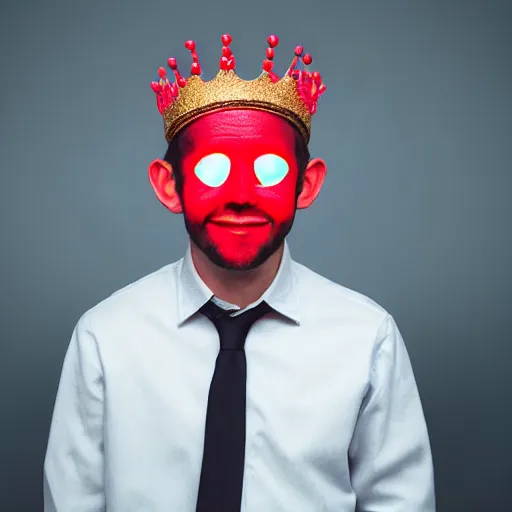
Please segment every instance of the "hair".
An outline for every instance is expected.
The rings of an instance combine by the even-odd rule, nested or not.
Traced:
[[[185,127],[175,135],[169,144],[163,159],[172,166],[174,175],[176,191],[181,198],[183,187],[183,176],[181,164],[183,156],[188,150],[192,142],[187,136],[187,127]],[[296,196],[298,197],[302,191],[306,167],[310,159],[310,154],[308,146],[298,129],[292,123],[288,123],[293,127],[295,136],[295,154],[299,173],[297,181]]]

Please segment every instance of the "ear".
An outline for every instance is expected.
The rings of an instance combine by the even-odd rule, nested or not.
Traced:
[[[149,179],[157,197],[164,206],[173,213],[177,214],[182,213],[182,206],[181,201],[176,190],[176,182],[174,172],[171,165],[167,162],[161,159],[157,159],[150,163],[148,170]]]
[[[325,163],[322,159],[316,158],[309,161],[305,171],[302,191],[298,197],[297,202],[297,209],[303,209],[308,208],[316,199],[322,187],[327,171],[327,167]]]

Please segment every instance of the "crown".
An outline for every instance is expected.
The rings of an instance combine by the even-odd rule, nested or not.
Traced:
[[[267,39],[268,45],[260,76],[253,80],[243,80],[235,73],[235,58],[229,46],[233,38],[226,33],[221,39],[223,45],[219,72],[211,81],[204,81],[201,77],[202,70],[196,51],[196,43],[191,40],[185,42],[185,46],[192,54],[191,75],[186,79],[180,74],[175,57],[167,59],[168,65],[175,75],[175,81],[171,83],[167,77],[165,67],[158,68],[159,80],[150,84],[155,93],[158,110],[163,117],[165,136],[168,143],[184,127],[201,116],[215,111],[241,108],[261,110],[280,115],[292,123],[300,132],[307,144],[310,140],[311,119],[316,111],[319,97],[326,91],[320,73],[308,71],[313,59],[309,53],[304,53],[302,45],[295,48],[293,60],[286,73],[281,78],[273,72],[274,49],[280,41],[276,35],[270,35]]]

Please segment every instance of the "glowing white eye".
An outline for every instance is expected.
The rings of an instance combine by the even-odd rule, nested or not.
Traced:
[[[230,160],[226,155],[219,153],[211,154],[204,157],[198,162],[195,168],[195,174],[203,183],[211,187],[219,187],[225,182],[229,175],[231,165]]]
[[[289,168],[288,163],[280,156],[273,154],[266,154],[257,158],[254,163],[255,174],[263,187],[269,187],[278,184],[284,179],[288,172]]]

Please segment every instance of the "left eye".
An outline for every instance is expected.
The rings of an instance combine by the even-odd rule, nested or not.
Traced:
[[[194,170],[197,177],[205,184],[211,187],[219,187],[226,181],[229,175],[231,164],[230,160],[226,155],[219,153],[211,154],[204,157],[197,163]]]
[[[268,187],[276,185],[282,181],[288,173],[289,169],[288,163],[280,156],[273,154],[266,154],[257,158],[254,163],[254,170],[257,177],[261,184],[261,186]]]

